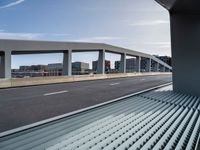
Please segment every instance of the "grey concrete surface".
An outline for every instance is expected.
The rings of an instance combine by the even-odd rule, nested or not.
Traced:
[[[200,0],[156,0],[169,11],[170,16],[171,30],[171,38],[172,56],[173,78],[173,83],[174,91],[185,93],[197,96],[200,96],[200,77],[199,79],[200,69],[197,67],[200,63],[199,55],[200,56],[200,19]]]
[[[46,119],[84,108],[97,104],[132,93],[136,92],[159,85],[166,83],[171,82],[172,78],[171,75],[161,75],[157,76],[134,77],[111,79],[90,81],[67,83],[49,85],[26,87],[21,88],[1,89],[0,92],[0,132],[6,131],[12,129]]]

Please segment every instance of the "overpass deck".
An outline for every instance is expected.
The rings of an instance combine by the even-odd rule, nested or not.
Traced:
[[[102,106],[91,109],[42,125],[9,135],[5,136],[0,139],[0,150],[18,149],[20,150],[31,149],[66,150],[75,149],[86,150],[91,149],[95,150],[108,149],[157,149],[195,149],[200,133],[200,98],[193,96],[172,92],[172,85],[139,94],[130,96]]]

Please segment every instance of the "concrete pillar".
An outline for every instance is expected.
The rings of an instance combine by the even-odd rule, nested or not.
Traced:
[[[97,66],[97,74],[105,74],[105,50],[100,50],[99,52],[99,56]]]
[[[66,76],[71,76],[72,74],[72,50],[66,50],[68,51],[64,51],[63,56],[63,75]]]
[[[200,96],[200,80],[199,76],[200,74],[200,70],[198,66],[200,63],[200,41],[199,43],[200,35],[200,14],[198,13],[191,14],[189,13],[174,13],[176,14],[171,14],[171,26],[172,50],[173,62],[172,60],[173,72],[173,83],[174,87],[173,88],[175,91],[182,92],[194,95]]]
[[[136,72],[141,72],[141,58],[142,57],[138,56],[136,58]]]
[[[170,14],[171,32],[172,61],[173,73],[173,87],[174,91],[181,92],[193,95],[200,96],[200,70],[198,66],[200,63],[200,21],[200,1],[198,0],[161,0],[157,0],[161,5],[168,9]]]
[[[12,78],[11,69],[11,52],[10,50],[6,50],[6,51],[1,53],[0,56],[1,57],[0,62],[0,78],[5,78],[9,79]]]
[[[122,73],[126,73],[126,54],[124,53],[122,54],[121,55],[120,65],[119,72]]]

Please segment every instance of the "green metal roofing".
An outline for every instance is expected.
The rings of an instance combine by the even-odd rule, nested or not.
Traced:
[[[194,150],[200,134],[200,98],[188,95],[172,92],[172,86],[167,86],[167,87],[137,95],[126,98],[122,100],[80,113],[55,121],[43,125],[0,138],[0,150],[27,150],[34,149],[39,150],[43,149],[54,150],[89,150],[87,149],[96,150],[112,150],[117,149],[121,150],[126,149],[140,149],[144,150],[151,149],[159,150],[172,149],[179,149]]]

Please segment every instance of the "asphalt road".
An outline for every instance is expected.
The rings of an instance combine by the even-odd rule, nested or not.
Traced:
[[[171,75],[160,75],[158,76],[135,77],[112,79],[100,80],[92,81],[88,81],[69,83],[58,84],[37,86],[26,87],[5,89],[0,89],[0,132],[12,129],[46,119],[60,115],[77,110],[83,108],[97,104],[136,92],[159,85],[172,81]]]

